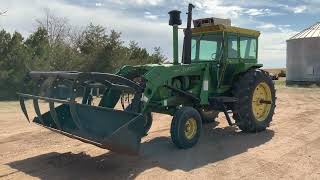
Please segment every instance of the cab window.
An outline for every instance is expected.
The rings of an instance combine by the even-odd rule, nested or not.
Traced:
[[[240,57],[243,59],[256,59],[257,53],[257,42],[256,38],[244,37],[240,37]]]
[[[237,36],[228,36],[228,58],[238,58],[238,41]]]
[[[192,38],[192,47],[191,58],[193,62],[200,61],[209,61],[216,60],[220,57],[222,45],[222,37],[217,35],[203,35],[201,36],[196,36]]]

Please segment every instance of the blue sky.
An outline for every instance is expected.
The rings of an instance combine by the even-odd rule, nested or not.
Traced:
[[[213,17],[228,18],[232,19],[232,24],[236,26],[246,27],[258,30],[262,32],[259,44],[259,61],[265,64],[265,67],[285,67],[286,51],[286,40],[300,31],[319,21],[320,7],[320,0],[270,0],[266,1],[258,0],[253,1],[249,0],[125,0],[40,0],[0,0],[0,11],[8,10],[7,15],[0,17],[0,27],[12,32],[19,31],[25,36],[35,30],[36,24],[36,20],[44,16],[44,9],[50,9],[55,15],[68,18],[70,24],[80,27],[88,24],[91,22],[102,25],[109,30],[114,29],[123,33],[123,41],[133,40],[137,41],[140,45],[151,51],[156,46],[160,46],[170,60],[172,53],[172,45],[171,28],[168,24],[168,16],[167,12],[173,9],[178,9],[185,13],[189,2],[194,3],[197,7],[194,12],[194,18]],[[186,18],[182,16],[184,24]],[[182,32],[180,37],[182,41]]]

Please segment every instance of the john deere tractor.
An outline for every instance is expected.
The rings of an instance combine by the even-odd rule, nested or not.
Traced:
[[[148,132],[152,124],[152,112],[173,115],[170,132],[172,141],[178,148],[185,149],[193,147],[200,137],[203,124],[214,122],[219,112],[223,112],[229,125],[238,127],[245,132],[259,132],[264,130],[270,125],[275,109],[275,90],[274,85],[267,72],[261,70],[262,64],[257,63],[259,31],[231,26],[231,21],[214,18],[209,18],[193,20],[194,28],[192,28],[192,13],[193,5],[189,3],[187,26],[184,30],[184,36],[183,51],[181,61],[179,61],[178,44],[178,35],[179,27],[182,23],[180,17],[181,12],[176,10],[169,12],[170,18],[169,25],[173,26],[173,62],[169,64],[151,64],[135,66],[124,66],[115,74],[92,72],[30,72],[29,77],[40,90],[35,94],[19,93],[22,111],[29,121],[25,100],[32,99],[36,115],[33,122],[43,127],[70,137],[116,152],[130,154],[138,154],[141,140]],[[43,103],[48,103],[49,111],[42,113],[40,107],[44,107]]]

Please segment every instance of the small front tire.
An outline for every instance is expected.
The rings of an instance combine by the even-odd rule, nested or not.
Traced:
[[[198,111],[195,109],[191,107],[183,107],[177,111],[174,116],[171,125],[171,138],[174,144],[180,149],[187,149],[192,147],[198,142],[201,132],[202,126],[202,122],[201,117]]]

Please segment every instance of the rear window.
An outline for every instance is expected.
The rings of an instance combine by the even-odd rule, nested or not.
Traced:
[[[237,36],[229,36],[228,39],[228,58],[238,58],[238,41]]]
[[[243,59],[256,59],[257,53],[257,42],[256,38],[244,37],[240,37],[240,57]]]

